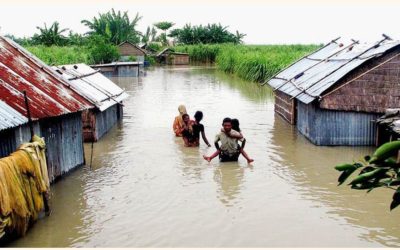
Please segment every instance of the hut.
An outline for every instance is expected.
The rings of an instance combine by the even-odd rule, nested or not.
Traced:
[[[90,65],[93,69],[98,70],[105,76],[108,77],[138,77],[143,74],[141,74],[141,72],[143,73],[140,69],[143,64],[142,62],[115,62],[111,63],[103,64]]]
[[[141,49],[145,51],[146,55],[150,55],[151,56],[156,55],[157,51],[150,46],[148,45],[150,44],[144,43],[146,44],[142,44],[140,47]],[[162,46],[161,44],[160,46]]]
[[[158,62],[162,64],[175,65],[188,65],[190,60],[189,58],[189,54],[187,53],[174,52],[173,50],[169,48],[166,48],[159,53],[158,53],[156,57]]]
[[[386,142],[387,142],[400,139],[400,108],[395,108],[397,109],[388,109],[386,110],[384,115],[377,119],[378,130],[377,131],[377,145],[380,145]]]
[[[145,59],[146,53],[147,52],[138,46],[128,41],[125,41],[118,45],[118,49],[120,54],[120,60],[123,61],[132,61],[131,58],[136,58],[135,62],[136,61],[141,62],[143,63]]]
[[[71,85],[76,91],[92,103],[96,107],[82,112],[83,132],[85,142],[97,141],[113,127],[122,117],[123,110],[122,107],[122,101],[128,97],[128,94],[105,76],[85,64],[78,64],[74,65],[64,65],[56,67],[53,67],[64,79],[69,81]]]
[[[29,141],[31,138],[30,129],[27,125],[29,119],[19,113],[11,107],[4,102],[0,100],[0,154],[0,158],[5,157],[14,152],[17,147],[24,142]],[[40,130],[37,121],[34,125],[35,131],[36,133],[40,134]]]
[[[372,44],[361,43],[353,40],[347,42],[337,39],[332,41],[313,53],[302,58],[274,76],[268,83],[274,89],[275,97],[275,112],[281,116],[290,123],[297,126],[298,131],[304,135],[312,142],[317,145],[376,145],[376,123],[374,122],[386,109],[400,106],[400,72],[399,41],[394,41],[385,35],[382,40]]]
[[[31,117],[35,124],[34,128],[37,134],[45,138],[47,146],[46,155],[50,180],[52,181],[76,167],[85,163],[82,135],[82,126],[81,111],[91,108],[94,106],[83,97],[74,91],[68,82],[59,77],[57,73],[17,44],[5,37],[0,37],[0,99],[19,114],[23,117],[28,117],[28,111],[25,104],[25,98],[23,92],[26,92]],[[2,142],[5,137],[9,143],[6,149],[2,149],[1,156],[15,150],[19,142],[29,140],[26,124],[16,124],[8,127],[2,132]],[[9,110],[11,114],[17,114]]]

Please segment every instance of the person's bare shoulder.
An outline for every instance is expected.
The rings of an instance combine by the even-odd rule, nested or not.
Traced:
[[[238,137],[243,135],[239,132],[233,129],[231,129],[230,134],[232,136]]]

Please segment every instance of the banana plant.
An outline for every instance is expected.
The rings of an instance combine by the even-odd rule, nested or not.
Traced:
[[[400,159],[399,155],[400,145],[400,141],[393,141],[384,144],[375,151],[372,156],[366,155],[362,162],[348,163],[342,164],[335,166],[335,169],[341,173],[338,179],[339,185],[343,184],[356,170],[360,170],[359,174],[354,178],[353,178],[349,184],[352,189],[365,190],[369,192],[376,188],[389,188],[395,190],[390,207],[390,211],[397,207],[400,203]]]
[[[107,39],[111,43],[117,45],[125,41],[129,41],[134,43],[138,43],[142,34],[137,30],[137,26],[142,17],[137,12],[133,19],[130,18],[127,11],[124,12],[112,10],[106,13],[102,13],[97,17],[95,17],[91,20],[82,20],[81,23],[87,26],[91,30],[87,33],[90,35],[100,35]]]
[[[65,36],[62,34],[68,30],[67,28],[61,30],[59,24],[56,20],[49,28],[47,27],[46,23],[44,23],[44,27],[41,27],[37,26],[36,28],[40,31],[39,34],[35,34],[32,39],[38,44],[43,44],[47,46],[56,45],[60,46],[65,45],[65,44],[67,40]]]

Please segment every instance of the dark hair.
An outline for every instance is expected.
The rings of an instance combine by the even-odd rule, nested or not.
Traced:
[[[224,118],[222,124],[222,125],[227,122],[232,123],[232,120],[231,119],[227,117],[228,118]]]
[[[239,127],[239,120],[234,118],[235,119],[231,119],[232,127],[232,129],[237,130],[235,131],[241,132],[241,131]]]
[[[195,120],[199,122],[200,121],[202,120],[203,116],[203,115],[202,111],[196,111],[196,113],[194,115]]]
[[[182,117],[183,120],[186,116],[189,117],[189,115],[187,114],[183,114]]]

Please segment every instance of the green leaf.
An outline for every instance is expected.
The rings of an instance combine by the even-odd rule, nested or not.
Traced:
[[[396,191],[393,196],[393,199],[390,206],[390,210],[392,210],[397,207],[400,203],[400,186]]]
[[[366,172],[361,174],[354,179],[353,180],[349,185],[354,185],[371,179],[382,173],[387,171],[387,169],[386,169],[379,168],[372,171]]]
[[[340,176],[339,176],[338,180],[339,184],[337,185],[339,185],[343,184],[346,180],[356,169],[357,168],[353,168],[345,170],[344,170]]]

